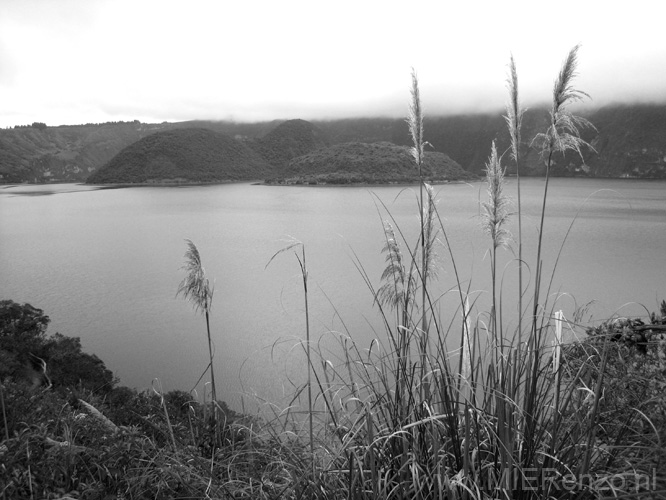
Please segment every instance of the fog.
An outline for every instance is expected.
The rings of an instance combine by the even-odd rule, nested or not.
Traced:
[[[499,110],[506,100],[505,82],[510,54],[516,58],[523,103],[528,106],[549,101],[552,83],[568,50],[581,43],[576,86],[593,97],[587,105],[596,107],[615,102],[665,102],[666,94],[666,45],[663,41],[659,3],[637,0],[621,9],[597,2],[560,1],[555,14],[551,6],[522,1],[488,2],[451,6],[435,1],[340,1],[327,6],[303,0],[279,2],[156,1],[55,0],[3,0],[0,5],[0,128],[39,121],[52,125],[139,119],[145,122],[221,119],[247,121],[297,118],[318,119],[366,116],[404,116],[407,105],[412,67],[418,72],[425,112],[432,115]]]

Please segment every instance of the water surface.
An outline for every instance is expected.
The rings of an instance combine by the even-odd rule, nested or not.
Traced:
[[[401,187],[285,187],[238,184],[207,186],[98,189],[93,186],[63,184],[43,186],[0,186],[0,279],[3,297],[44,309],[52,321],[49,331],[81,337],[84,349],[101,357],[125,385],[143,389],[158,377],[165,388],[191,390],[208,362],[204,319],[175,293],[181,279],[186,237],[197,243],[208,275],[216,286],[211,322],[216,349],[216,376],[223,397],[239,408],[241,392],[274,400],[302,379],[304,358],[295,341],[304,336],[302,280],[297,259],[289,252],[266,264],[291,236],[305,243],[309,278],[313,336],[332,338],[344,331],[366,346],[373,337],[382,337],[381,322],[372,306],[373,298],[356,266],[360,265],[377,286],[384,264],[382,219],[387,218],[383,203],[411,243],[419,230],[414,189]],[[551,179],[546,217],[544,267],[548,280],[559,253],[559,261],[551,289],[551,301],[570,318],[579,307],[593,301],[584,317],[595,322],[616,314],[645,314],[644,304],[651,312],[666,295],[666,183],[659,181]],[[485,185],[479,183],[436,186],[440,212],[464,287],[484,310],[489,298],[488,237],[480,230],[479,201],[485,201]],[[529,179],[522,184],[524,252],[529,276],[533,268],[543,180]],[[439,291],[444,325],[456,320],[457,285],[447,248],[440,247]],[[513,320],[516,259],[511,249],[500,251],[507,323]],[[515,180],[510,179],[508,193],[516,200]],[[517,236],[515,217],[509,229]]]

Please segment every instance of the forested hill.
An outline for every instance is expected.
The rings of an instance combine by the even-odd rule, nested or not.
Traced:
[[[155,124],[124,122],[53,127],[38,123],[24,127],[0,130],[0,183],[37,182],[81,182],[129,145],[152,133],[185,128],[204,128],[223,133],[252,147],[274,166],[282,167],[297,154],[311,153],[320,146],[354,142],[362,143],[391,142],[397,145],[408,145],[410,138],[403,118],[364,118],[305,122],[301,120],[248,123],[198,121]],[[584,137],[594,145],[596,152],[586,152],[584,165],[581,159],[573,156],[558,160],[554,173],[558,175],[583,175],[607,177],[665,178],[666,171],[666,105],[622,105],[580,112],[595,125],[597,130],[584,131]],[[508,146],[508,138],[502,112],[441,117],[425,116],[425,138],[433,147],[431,151],[444,153],[468,171],[481,173],[488,156],[491,141],[496,139],[500,152]],[[523,163],[521,172],[539,175],[544,164],[528,145],[535,134],[545,130],[548,114],[546,109],[529,109],[525,116],[523,126]],[[289,124],[286,130],[278,128],[282,124]]]
[[[327,147],[327,142],[321,130],[309,121],[297,119],[287,121],[280,124],[264,136],[247,143],[256,150],[270,163],[281,170],[293,159],[316,150]]]
[[[171,124],[145,124],[135,121],[71,126],[48,127],[44,124],[35,123],[31,126],[0,130],[0,182],[5,183],[36,182],[81,182],[124,148],[147,135],[170,128]]]
[[[256,152],[241,142],[222,134],[207,129],[193,128],[159,132],[145,137],[125,148],[110,161],[88,178],[88,183],[99,184],[148,183],[204,183],[263,179],[272,175],[272,167]]]
[[[369,143],[347,142],[312,152],[298,157],[289,162],[283,171],[283,177],[275,181],[280,183],[285,182],[291,184],[336,184],[359,183],[406,183],[418,181],[419,175],[409,148],[386,142]],[[443,153],[433,152],[426,152],[422,171],[424,178],[430,182],[470,179],[476,177],[466,171],[458,164]]]
[[[615,105],[593,110],[583,110],[579,113],[591,122],[595,128],[582,130],[582,137],[592,145],[593,150],[583,149],[584,162],[576,155],[569,155],[565,158],[555,158],[554,175],[599,177],[666,178],[666,105]],[[500,153],[509,148],[509,138],[502,110],[496,113],[433,117],[426,116],[424,122],[425,140],[432,145],[431,150],[445,153],[469,172],[482,173],[489,156],[491,142],[495,140]],[[324,134],[331,145],[351,141],[368,142],[389,141],[399,145],[409,145],[410,138],[405,120],[399,119],[368,119],[339,120],[324,122],[314,122]],[[548,127],[549,112],[545,107],[526,110],[522,126],[522,152],[521,173],[529,175],[543,175],[544,165],[535,149],[529,146],[537,133],[544,132]],[[509,163],[509,171],[516,169]]]
[[[9,129],[0,129],[0,183],[82,182],[126,147],[143,138],[157,132],[188,128],[204,128],[239,138],[244,137],[264,136],[282,122],[268,122],[247,124],[227,122],[194,121],[171,123],[148,124],[133,121],[65,126],[48,126],[43,123],[35,123],[30,126],[22,126]]]

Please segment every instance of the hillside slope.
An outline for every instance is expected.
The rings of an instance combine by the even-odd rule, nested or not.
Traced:
[[[199,183],[264,179],[271,171],[271,167],[254,151],[240,142],[227,136],[205,129],[180,129],[156,133],[140,140],[124,149],[105,165],[87,179],[87,183],[94,184],[123,183]]]
[[[281,171],[292,159],[327,146],[321,130],[310,122],[303,120],[297,119],[287,121],[280,124],[264,136],[248,143],[254,149],[269,163]]]
[[[634,105],[628,106],[610,106],[602,108],[588,117],[597,128],[599,134],[587,133],[586,136],[598,153],[589,155],[590,174],[595,176],[657,178],[666,178],[666,106]]]
[[[169,124],[143,124],[136,121],[74,126],[48,127],[41,128],[31,127],[23,127],[5,130],[0,130],[0,182],[8,183],[35,182],[81,182],[124,148],[149,134],[168,128]]]
[[[383,183],[404,183],[413,182],[419,179],[419,174],[408,148],[386,142],[374,143],[361,143],[351,142],[336,145],[301,156],[289,162],[285,170],[285,178],[275,181],[280,183],[311,184]],[[425,178],[432,182],[439,182],[451,180],[467,179],[474,177],[463,170],[458,164],[443,153],[427,152],[423,172]]]

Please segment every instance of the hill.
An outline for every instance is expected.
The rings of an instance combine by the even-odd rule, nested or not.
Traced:
[[[290,161],[285,170],[285,178],[274,181],[279,183],[300,184],[325,184],[370,183],[405,183],[417,181],[419,176],[409,149],[405,147],[386,142],[372,143],[349,142],[332,146],[301,156]],[[430,182],[439,182],[452,180],[467,179],[474,177],[443,153],[429,152],[425,156],[424,175]]]
[[[352,142],[368,143],[389,142],[399,145],[409,145],[409,136],[404,118],[364,118],[306,122],[299,120],[247,123],[200,121],[153,124],[144,124],[137,121],[52,127],[43,124],[0,130],[0,183],[38,182],[81,182],[130,144],[157,132],[179,129],[203,128],[222,133],[241,141],[255,150],[278,169],[285,167],[296,156],[312,152],[323,146]],[[553,174],[558,175],[583,175],[603,177],[665,178],[666,171],[666,105],[620,105],[579,111],[598,128],[584,132],[584,136],[594,147],[596,152],[586,152],[584,164],[576,155],[558,159]],[[502,114],[500,110],[494,113],[447,116],[425,116],[425,139],[433,145],[436,151],[442,151],[468,171],[481,174],[489,154],[491,141],[496,139],[499,152],[508,148],[508,136]],[[544,107],[527,110],[523,122],[523,162],[520,172],[539,176],[543,171],[543,163],[529,145],[535,134],[545,129],[548,113]]]
[[[163,129],[169,125],[159,124],[146,125],[136,121],[72,126],[51,127],[41,126],[20,127],[0,131],[0,182],[9,183],[34,182],[81,182],[125,147],[147,135]]]
[[[622,106],[607,106],[586,117],[597,127],[598,134],[587,133],[586,137],[599,154],[586,155],[586,160],[590,167],[590,176],[617,177],[660,178],[666,178],[666,106],[638,105],[626,105]]]
[[[264,136],[248,143],[252,147],[268,162],[279,170],[283,169],[292,159],[327,146],[327,143],[320,129],[308,121],[297,119],[287,121],[280,124]]]
[[[584,161],[576,155],[555,158],[554,175],[569,176],[659,178],[666,178],[666,105],[611,105],[596,109],[583,109],[576,112],[588,119],[596,128],[582,131],[582,135],[595,149],[584,151]],[[510,145],[502,110],[495,113],[456,115],[452,116],[426,116],[424,120],[425,140],[432,144],[435,150],[444,151],[467,171],[480,174],[484,169],[490,150],[490,143],[495,139],[499,152],[505,151]],[[342,120],[315,122],[331,144],[352,140],[363,142],[388,141],[401,145],[409,145],[407,125],[404,120],[387,118],[373,119],[362,118]],[[548,109],[544,108],[527,109],[523,119],[521,173],[528,175],[542,175],[544,171],[543,163],[538,154],[530,145],[532,138],[548,127]]]
[[[88,178],[87,183],[96,184],[119,183],[200,183],[262,179],[271,173],[271,167],[254,151],[242,143],[225,135],[205,129],[195,128],[159,132],[144,138],[125,148],[104,166]]]
[[[261,137],[271,131],[281,122],[243,123],[226,122],[194,121],[171,123],[146,124],[135,120],[131,122],[111,122],[98,124],[90,123],[82,125],[64,126],[49,126],[37,123],[30,126],[19,126],[9,129],[0,130],[0,183],[14,183],[83,182],[93,173],[109,161],[124,148],[146,136],[162,131],[189,128],[204,128],[232,136],[238,139]]]

